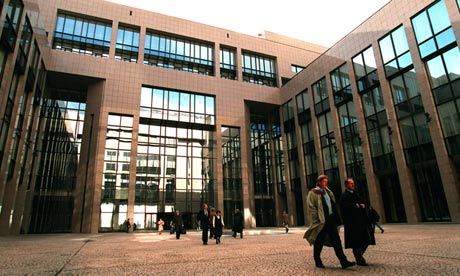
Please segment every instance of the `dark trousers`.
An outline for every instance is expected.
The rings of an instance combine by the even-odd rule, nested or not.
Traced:
[[[203,244],[207,244],[208,240],[208,226],[201,225],[203,226],[201,226],[202,228],[202,240]]]
[[[180,239],[180,236],[182,232],[182,227],[179,226],[175,228],[176,239]]]
[[[357,263],[365,263],[365,259],[364,259],[363,255],[367,249],[368,246],[365,246],[361,248],[354,248],[352,249],[354,257],[355,257]]]
[[[317,237],[314,244],[314,257],[315,263],[322,263],[320,256],[321,252],[323,248],[326,235],[329,236],[331,242],[337,257],[340,261],[342,263],[346,261],[346,257],[343,251],[343,247],[342,246],[340,237],[338,233],[337,226],[335,221],[334,216],[328,216],[326,220],[324,227]]]

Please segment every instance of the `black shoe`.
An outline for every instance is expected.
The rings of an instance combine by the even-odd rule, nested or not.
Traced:
[[[325,267],[322,262],[318,262],[320,263],[315,263],[315,266],[318,268],[324,269]]]
[[[365,262],[367,261],[358,261],[356,264],[359,266],[367,266],[369,265]]]
[[[207,245],[207,242],[204,242],[203,245]]]
[[[345,268],[351,267],[357,264],[355,262],[351,262],[347,260],[346,260],[342,262],[341,263],[342,269],[347,269]]]
[[[381,234],[385,233],[384,232],[383,228],[381,231]]]

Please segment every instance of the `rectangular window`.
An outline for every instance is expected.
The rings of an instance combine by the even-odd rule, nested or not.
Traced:
[[[255,83],[256,84],[274,87],[277,87],[277,78],[276,69],[275,58],[263,56],[255,53],[243,52],[242,57],[242,62],[243,82]]]
[[[132,62],[136,63],[138,59],[139,45],[139,28],[133,28],[125,26],[120,25],[118,28],[115,55],[115,59],[124,61],[128,62]]]
[[[221,78],[236,80],[237,78],[236,56],[236,51],[233,49],[222,47],[221,46],[220,53],[220,70]]]
[[[171,35],[160,34],[153,31],[148,30],[146,35],[144,48],[144,59],[143,63],[147,65],[155,66],[194,73],[212,76],[214,75],[214,58],[213,45],[209,43],[200,42],[187,38],[176,37]]]
[[[56,26],[53,39],[53,49],[101,57],[108,57],[109,55],[110,43],[112,30],[111,23],[101,19],[92,19],[88,18],[83,15],[71,15],[64,13],[60,13],[57,17]]]
[[[444,1],[445,0],[441,0],[430,6],[411,19],[417,42],[421,58],[426,58],[437,51],[441,50],[445,47],[451,47],[456,43],[454,32],[449,17]]]

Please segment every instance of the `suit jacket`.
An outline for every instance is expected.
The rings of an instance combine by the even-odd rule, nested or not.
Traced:
[[[202,229],[205,229],[209,228],[210,220],[210,212],[208,209],[207,215],[205,214],[203,209],[201,209],[198,214],[196,219],[200,221],[200,225]]]

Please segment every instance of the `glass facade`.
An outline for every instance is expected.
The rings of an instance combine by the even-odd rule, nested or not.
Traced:
[[[318,174],[317,158],[316,154],[315,143],[313,132],[312,118],[311,113],[311,106],[307,89],[296,96],[297,110],[297,115],[298,121],[300,125],[300,129],[302,138],[302,145],[306,176],[307,188],[310,189],[316,187],[316,181]]]
[[[120,25],[117,31],[117,35],[115,55],[115,59],[124,61],[128,62],[132,62],[136,63],[138,59],[139,51],[139,32],[138,27],[136,28]]]
[[[280,226],[281,211],[286,210],[295,225],[307,224],[305,197],[309,189],[315,186],[318,174],[328,174],[330,187],[339,198],[345,177],[353,177],[359,191],[382,215],[385,223],[458,222],[458,176],[460,172],[460,55],[457,20],[460,16],[457,0],[414,1],[410,5],[401,0],[393,0],[367,21],[324,53],[313,45],[292,43],[277,36],[252,37],[178,19],[136,9],[146,21],[127,16],[119,17],[117,8],[100,18],[96,9],[77,0],[38,2],[39,10],[20,0],[1,1],[4,22],[0,40],[1,113],[0,132],[0,170],[4,177],[0,184],[0,233],[21,233],[120,231],[126,217],[136,224],[136,229],[156,230],[158,218],[164,219],[167,229],[174,210],[181,210],[188,229],[196,227],[196,215],[202,203],[221,209],[229,228],[235,209],[244,210],[246,228]],[[41,56],[42,44],[48,33],[53,53]],[[44,26],[38,25],[36,15],[47,8]],[[396,20],[385,17],[397,11],[404,17]],[[100,6],[119,7],[103,0]]]
[[[153,31],[147,30],[144,48],[144,64],[166,68],[183,71],[212,76],[214,75],[214,50],[212,45],[202,42],[195,41],[189,38],[182,38],[164,34],[157,33]]]
[[[105,20],[99,19],[88,18],[82,15],[72,15],[63,13],[59,13],[57,17],[56,25],[53,40],[53,49],[107,58],[109,55],[110,43],[112,30],[111,23]]]
[[[220,72],[221,78],[231,79],[236,80],[237,78],[236,55],[236,50],[224,47],[220,47]]]
[[[137,152],[136,179],[134,215],[134,221],[139,229],[156,228],[156,221],[161,217],[168,226],[175,210],[181,210],[187,228],[195,227],[196,219],[196,213],[204,202],[214,206],[214,191],[216,183],[215,174],[216,167],[215,116],[215,110],[214,97],[190,93],[155,88],[143,87],[141,93],[141,97],[138,145]],[[237,186],[238,178],[231,182]]]
[[[222,142],[222,171],[224,199],[223,197],[224,208],[223,213],[226,214],[226,223],[229,227],[233,225],[233,217],[236,209],[243,210],[243,189],[241,151],[241,146],[240,129],[237,127],[227,127],[225,126],[221,128]]]
[[[277,79],[275,59],[273,58],[263,56],[255,53],[243,52],[242,55],[242,62],[243,82],[247,82],[266,86],[277,87]]]

